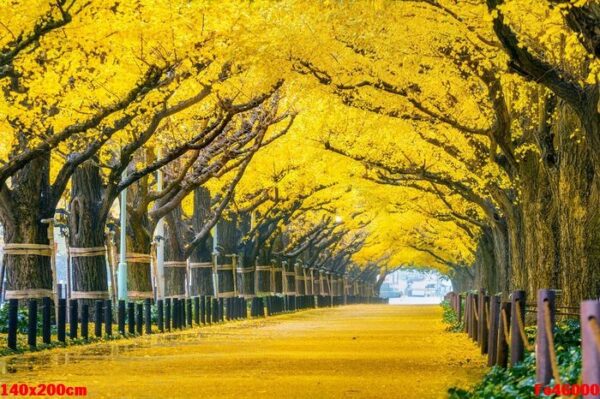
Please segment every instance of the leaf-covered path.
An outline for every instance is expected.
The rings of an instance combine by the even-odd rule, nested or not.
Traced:
[[[229,323],[166,336],[156,336],[49,352],[10,359],[1,369],[1,382],[26,382],[30,384],[60,382],[72,386],[87,386],[89,397],[123,398],[134,397],[157,398],[386,398],[444,398],[448,387],[455,385],[465,386],[474,383],[483,373],[483,360],[475,346],[462,334],[446,333],[441,322],[441,309],[437,306],[354,305],[340,308],[311,310],[267,319]]]

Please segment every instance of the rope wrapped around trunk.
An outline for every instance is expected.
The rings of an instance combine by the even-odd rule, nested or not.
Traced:
[[[51,245],[41,244],[19,243],[8,243],[3,245],[3,251],[5,255],[16,256],[43,256],[52,258],[54,255],[54,249]],[[52,289],[34,288],[27,288],[29,289],[15,290],[5,290],[5,299],[32,299],[37,298],[52,297],[54,294]]]

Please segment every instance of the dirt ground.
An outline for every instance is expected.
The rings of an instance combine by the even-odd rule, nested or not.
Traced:
[[[86,386],[89,398],[324,398],[444,398],[447,388],[456,385],[464,387],[476,382],[484,372],[484,361],[475,345],[463,334],[446,333],[441,322],[441,308],[435,305],[419,306],[356,305],[331,309],[317,309],[260,320],[251,320],[195,329],[179,333],[62,349],[0,360],[0,383],[63,383],[68,386]]]

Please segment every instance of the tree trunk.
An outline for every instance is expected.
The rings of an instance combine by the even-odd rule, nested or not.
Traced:
[[[9,197],[13,205],[8,209],[3,208],[1,216],[4,227],[4,244],[34,244],[49,245],[48,225],[41,222],[42,219],[53,218],[54,210],[50,203],[50,190],[49,177],[50,155],[46,155],[35,159],[29,163],[11,178],[11,192],[6,191],[1,195]],[[6,298],[39,298],[52,296],[53,280],[50,257],[38,255],[21,255],[5,253],[4,260],[6,279]]]
[[[214,296],[213,274],[211,264],[212,262],[212,235],[208,234],[193,250],[190,256],[190,262],[192,263],[191,272],[191,295],[195,295]],[[211,200],[209,190],[203,187],[199,187],[194,192],[194,209],[192,223],[195,232],[201,231],[203,227],[208,221],[210,213],[210,206]],[[203,267],[195,267],[194,264],[196,264]]]
[[[230,220],[224,219],[220,219],[217,225],[218,233],[218,247],[219,253],[217,271],[219,296],[226,297],[230,297],[234,296],[237,290],[237,277],[234,268],[234,262],[233,257],[237,255],[238,232],[237,227],[237,215],[229,215]]]
[[[152,271],[149,259],[151,252],[154,227],[149,219],[147,207],[145,205],[145,196],[147,193],[147,176],[128,188],[127,203],[129,210],[128,214],[127,233],[127,267],[128,297],[132,300],[140,300],[153,297]],[[136,261],[132,254],[139,254],[148,259],[140,259]]]
[[[92,256],[77,256],[77,249],[104,248],[104,229],[106,221],[101,217],[102,196],[103,192],[100,168],[93,160],[89,160],[78,167],[72,177],[72,182],[69,225],[69,244],[73,254],[71,262],[72,274],[72,294],[74,298],[81,298],[78,309],[82,309],[85,302],[90,306],[90,310],[94,309],[93,302],[98,299],[108,299],[108,278],[105,254],[101,250]]]
[[[190,235],[186,225],[183,219],[183,212],[180,204],[165,217],[165,260],[164,267],[165,289],[164,297],[169,298],[185,298],[187,274],[184,243],[189,241]]]

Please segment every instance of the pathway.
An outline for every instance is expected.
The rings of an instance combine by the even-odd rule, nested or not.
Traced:
[[[0,366],[0,383],[25,382],[31,384],[59,382],[72,386],[86,386],[90,398],[304,398],[444,398],[448,387],[455,385],[466,386],[478,380],[483,372],[483,358],[464,334],[452,334],[444,331],[440,306],[356,305],[331,309],[311,310],[259,320],[240,321],[163,336],[153,336],[67,349],[60,349],[15,358]]]

